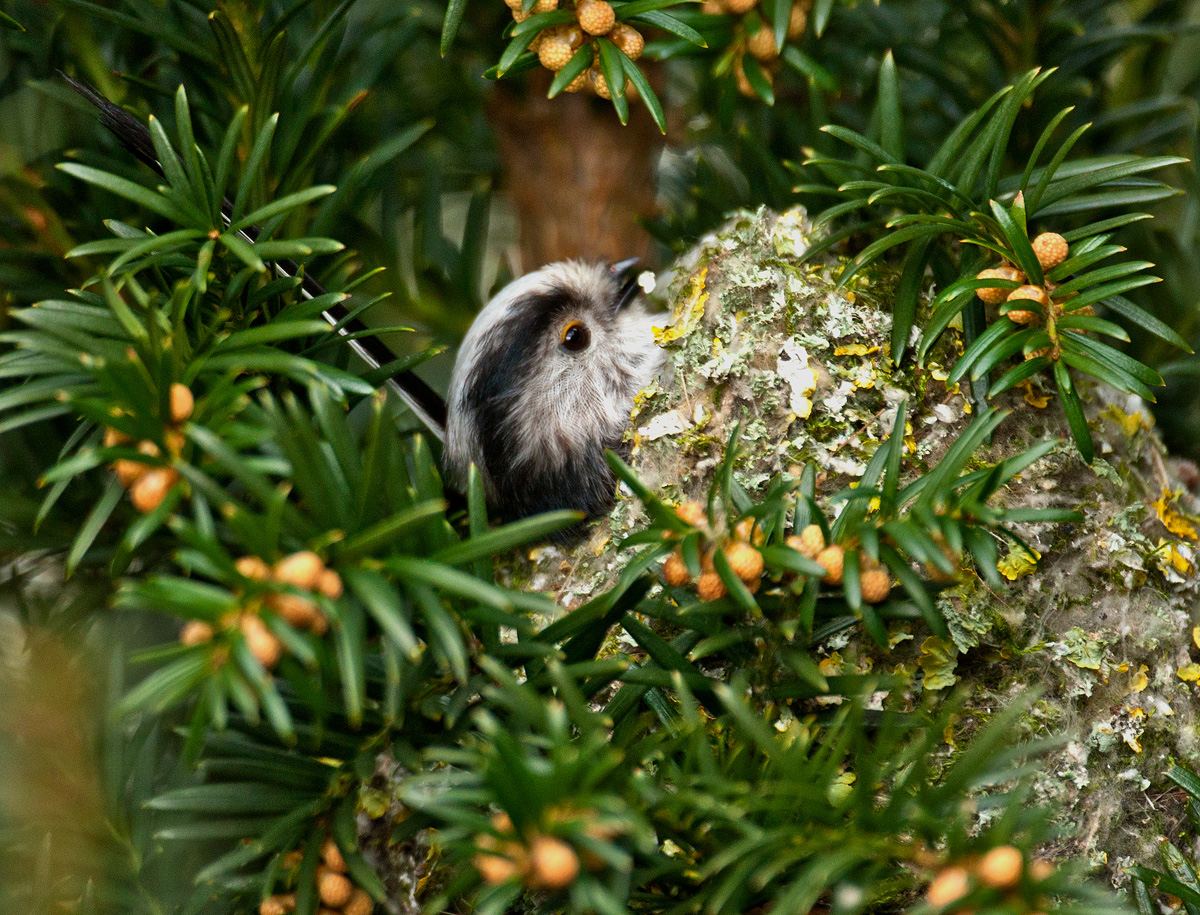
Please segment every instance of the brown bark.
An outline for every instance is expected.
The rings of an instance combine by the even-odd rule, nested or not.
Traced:
[[[488,112],[504,165],[502,191],[510,197],[520,220],[521,271],[527,271],[553,261],[574,257],[614,260],[637,256],[645,258],[651,250],[651,238],[636,220],[655,213],[655,168],[664,140],[643,104],[631,100],[629,124],[622,127],[610,103],[580,92],[546,99],[551,74],[534,70],[525,86],[511,88],[501,82],[491,96]]]

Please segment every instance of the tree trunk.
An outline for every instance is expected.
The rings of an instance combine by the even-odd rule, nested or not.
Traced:
[[[501,81],[490,97],[488,113],[504,164],[505,184],[500,189],[511,198],[520,220],[521,273],[557,260],[572,258],[617,260],[650,255],[652,240],[637,220],[655,214],[655,170],[664,139],[643,104],[631,100],[629,124],[622,127],[610,103],[583,92],[546,99],[551,74],[538,69],[531,74],[526,87],[513,87]]]

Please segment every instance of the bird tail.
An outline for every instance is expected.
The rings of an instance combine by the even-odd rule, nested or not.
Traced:
[[[89,102],[96,108],[99,121],[117,137],[122,144],[136,157],[161,175],[163,171],[152,142],[150,134],[146,126],[122,108],[111,101],[94,87],[87,83],[75,79],[60,71],[62,77],[73,90]]]

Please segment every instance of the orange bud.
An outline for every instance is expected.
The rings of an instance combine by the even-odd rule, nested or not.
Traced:
[[[694,527],[704,527],[707,523],[707,515],[703,506],[699,502],[691,501],[680,505],[676,509],[677,516],[686,523]]]
[[[860,580],[861,595],[864,601],[872,604],[879,603],[886,599],[891,591],[892,583],[888,572],[881,568],[874,568],[863,571]]]
[[[530,886],[537,889],[556,890],[562,889],[570,885],[578,875],[580,868],[579,858],[573,848],[562,840],[555,837],[542,835],[534,839],[530,847],[531,871],[529,882]]]
[[[158,508],[165,499],[167,495],[180,479],[179,473],[173,468],[165,467],[150,468],[136,479],[130,491],[132,502],[138,511],[146,513]]]
[[[180,383],[173,383],[169,393],[171,422],[178,424],[182,423],[189,419],[193,412],[195,403],[193,394],[186,386]]]
[[[735,575],[745,583],[756,582],[761,578],[763,572],[764,564],[761,553],[748,543],[735,542],[726,546],[724,550],[725,557]]]
[[[806,526],[798,536],[788,537],[786,545],[796,550],[809,559],[815,559],[826,546],[824,532],[818,524],[811,524]]]
[[[332,838],[327,838],[322,845],[321,852],[321,856],[326,866],[335,871],[341,873],[345,873],[347,869],[347,865],[337,844]]]
[[[325,596],[333,600],[340,598],[343,593],[343,583],[341,577],[336,571],[327,568],[323,570],[317,585],[319,591]]]
[[[697,594],[701,600],[708,601],[718,600],[726,595],[727,590],[719,575],[714,571],[702,573],[697,583]]]
[[[239,617],[239,627],[250,651],[263,667],[269,670],[274,668],[282,657],[283,651],[283,644],[267,627],[259,616],[247,613]]]
[[[266,599],[267,606],[273,610],[290,625],[296,628],[312,628],[316,619],[321,618],[321,613],[315,602],[310,599],[298,595],[282,593],[270,594]]]
[[[180,642],[188,646],[194,646],[211,641],[215,634],[215,630],[209,623],[198,620],[191,620],[186,623],[181,631]]]
[[[112,428],[106,428],[103,437],[103,447],[115,447],[115,446],[129,443],[131,440],[129,436]]]
[[[283,558],[276,563],[273,572],[274,580],[308,590],[316,590],[325,567],[320,557],[310,551],[301,551]]]
[[[842,547],[835,544],[824,549],[816,556],[816,561],[826,569],[826,574],[822,580],[827,584],[834,585],[841,584],[843,579],[844,557],[844,551]]]
[[[286,915],[296,909],[295,893],[287,894],[275,894],[262,901],[259,907],[259,915]]]
[[[331,870],[327,870],[319,874],[317,883],[318,895],[323,903],[333,908],[341,908],[349,901],[353,892],[353,885],[346,876]]]
[[[1011,267],[1003,267],[994,269],[986,269],[977,274],[977,279],[999,279],[1008,281],[1023,282],[1026,277],[1022,272]],[[987,287],[976,290],[977,296],[988,305],[997,305],[1005,301],[1012,290],[998,287]]]
[[[369,894],[362,888],[356,887],[353,892],[350,899],[345,905],[342,910],[342,915],[369,915],[373,910],[374,903]]]
[[[1009,844],[991,849],[980,859],[975,869],[976,874],[983,883],[996,889],[1006,889],[1016,885],[1019,881],[1023,870],[1024,860],[1021,851]]]
[[[1032,248],[1043,270],[1048,271],[1058,266],[1065,261],[1068,255],[1069,247],[1064,237],[1057,233],[1047,232],[1039,235],[1032,241]]]
[[[146,464],[129,459],[117,459],[112,466],[121,484],[127,488],[131,487],[149,468]]]
[[[269,579],[271,574],[270,568],[265,561],[256,556],[244,556],[235,561],[235,568],[239,574],[254,581],[265,581]]]
[[[663,566],[664,578],[667,584],[673,587],[680,587],[691,582],[691,575],[684,560],[681,550],[677,550],[668,557]]]
[[[967,895],[970,890],[969,875],[963,867],[951,866],[941,870],[930,884],[926,892],[926,898],[930,905],[939,908],[955,903]]]

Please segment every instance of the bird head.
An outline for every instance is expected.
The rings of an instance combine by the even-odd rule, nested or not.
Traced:
[[[452,376],[448,409],[446,468],[453,482],[463,486],[470,463],[479,467],[490,502],[510,519],[557,508],[574,508],[594,516],[613,499],[613,479],[603,456],[604,449],[618,446],[627,426],[635,394],[652,379],[663,362],[634,275],[635,260],[612,265],[568,261],[549,265],[515,280],[499,292],[476,317],[459,350]]]

